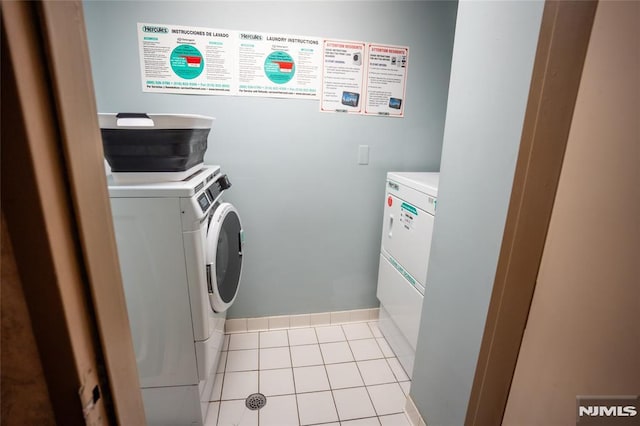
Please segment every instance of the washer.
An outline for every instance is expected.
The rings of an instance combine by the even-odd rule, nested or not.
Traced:
[[[128,312],[147,421],[149,425],[202,425],[206,416],[224,338],[224,324],[227,310],[236,298],[241,276],[244,238],[239,215],[234,206],[222,201],[222,194],[230,185],[226,175],[220,174],[220,166],[204,166],[201,170],[183,181],[139,184],[119,184],[109,177],[109,192]]]
[[[426,281],[437,198],[439,173],[406,173],[388,172],[387,177],[378,280],[377,296],[380,301],[380,328],[408,375],[412,375]]]

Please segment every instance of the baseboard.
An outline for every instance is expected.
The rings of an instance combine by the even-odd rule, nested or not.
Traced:
[[[413,401],[409,395],[407,395],[406,400],[405,407],[404,411],[412,426],[427,426],[426,422],[423,419]]]
[[[379,308],[372,308],[368,309],[364,309],[306,314],[263,317],[251,318],[227,319],[225,323],[225,333],[237,333],[251,331],[259,331],[294,328],[347,323],[354,322],[361,322],[377,320],[379,315]]]

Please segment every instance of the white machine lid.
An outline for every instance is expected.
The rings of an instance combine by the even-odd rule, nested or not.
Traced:
[[[175,182],[135,183],[119,183],[115,182],[112,175],[107,176],[108,189],[110,197],[115,198],[142,197],[190,197],[196,194],[200,189],[200,185],[204,186],[215,178],[220,172],[220,166],[216,165],[205,165],[200,170],[184,180]]]
[[[439,177],[440,173],[436,172],[387,172],[387,179],[419,191],[431,196],[437,197],[438,191]]]
[[[100,129],[121,129],[138,130],[147,128],[158,129],[210,129],[215,118],[203,115],[189,114],[156,114],[152,113],[146,114],[134,114],[102,113],[98,113]]]

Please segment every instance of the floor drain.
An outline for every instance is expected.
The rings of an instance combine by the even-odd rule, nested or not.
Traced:
[[[246,399],[245,404],[248,409],[253,410],[258,410],[262,408],[266,405],[266,396],[260,393],[255,393],[250,395]]]

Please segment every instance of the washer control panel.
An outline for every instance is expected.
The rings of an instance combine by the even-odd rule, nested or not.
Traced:
[[[206,213],[210,206],[218,200],[223,191],[231,187],[231,183],[226,175],[219,175],[211,179],[207,178],[207,183],[211,182],[205,189],[204,185],[196,187],[197,189],[202,192],[197,198],[198,203],[203,213]]]
[[[210,205],[210,202],[205,193],[202,193],[197,199],[200,206],[203,212],[206,212]]]

